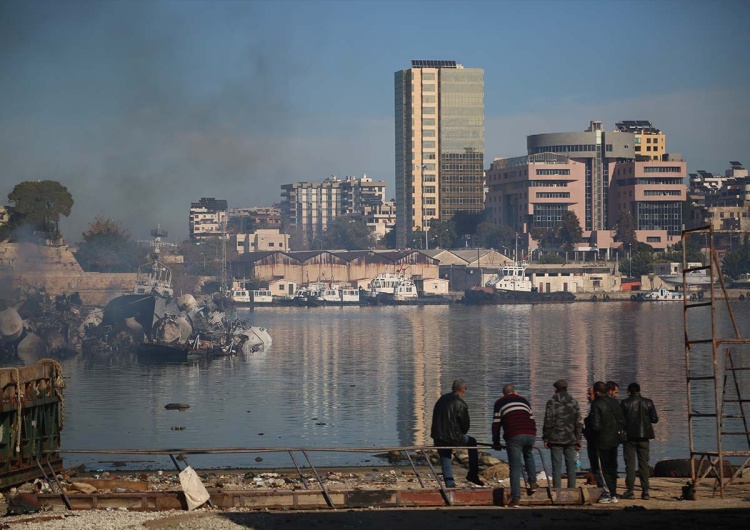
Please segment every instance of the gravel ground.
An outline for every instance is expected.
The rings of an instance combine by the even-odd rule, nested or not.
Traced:
[[[138,512],[119,510],[66,511],[62,510],[43,511],[36,514],[0,518],[0,529],[78,530],[83,529],[111,530],[128,529],[197,529],[216,530],[246,528],[262,530],[291,529],[305,530],[323,528],[366,530],[388,528],[428,528],[432,530],[452,530],[469,527],[476,529],[504,527],[599,529],[603,526],[635,528],[691,528],[744,527],[750,518],[750,479],[742,479],[729,486],[724,499],[713,495],[711,481],[704,481],[696,491],[697,501],[680,501],[681,487],[687,479],[652,478],[651,500],[620,501],[617,505],[569,506],[541,506],[516,508],[494,507],[475,507],[388,509],[351,509],[304,511],[290,510],[258,511],[199,509],[194,511]],[[326,482],[333,489],[408,489],[414,487],[414,478],[409,473],[385,467],[365,473],[328,472]],[[220,481],[234,489],[243,484],[250,490],[284,489],[294,485],[289,482],[277,488],[278,476],[261,477],[254,473],[250,480],[247,473],[217,473],[210,471],[201,474],[205,482]],[[504,483],[502,478],[494,478],[487,487]],[[173,481],[170,476],[159,476],[166,484]],[[6,511],[0,501],[0,514]],[[156,487],[162,483],[152,482]]]

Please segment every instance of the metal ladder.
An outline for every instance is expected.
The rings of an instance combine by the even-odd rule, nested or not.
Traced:
[[[683,312],[688,424],[691,476],[694,486],[713,472],[716,481],[714,489],[723,498],[726,486],[739,476],[750,462],[750,436],[744,404],[750,400],[743,398],[743,382],[737,376],[738,372],[750,370],[750,366],[736,366],[730,345],[750,345],[750,339],[742,337],[735,318],[715,247],[715,234],[736,234],[740,231],[713,230],[711,225],[682,231]],[[707,264],[696,267],[688,267],[687,256],[687,243],[689,238],[701,235],[707,236],[710,256]],[[710,285],[709,300],[691,299],[688,295],[688,273],[709,270]],[[714,418],[716,447],[696,448],[695,430],[697,422]],[[732,337],[722,337],[719,328],[722,323],[717,315],[717,281],[720,287],[733,332]],[[710,310],[710,335],[691,336],[690,313],[697,318],[701,310]],[[730,436],[744,436],[748,446],[743,450],[724,450],[724,442]],[[725,476],[725,458],[744,457],[744,461],[729,478]],[[713,404],[713,412],[709,410],[698,411],[693,408],[693,401]],[[727,419],[733,424],[741,423],[740,430],[728,430]],[[720,349],[727,345],[725,357],[721,360]],[[707,363],[709,346],[711,364]]]

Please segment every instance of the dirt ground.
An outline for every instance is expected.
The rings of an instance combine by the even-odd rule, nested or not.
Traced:
[[[750,521],[750,479],[743,479],[729,485],[723,498],[713,491],[713,481],[706,481],[698,485],[695,501],[680,500],[685,479],[651,478],[651,500],[642,501],[636,488],[636,500],[620,500],[619,504],[580,506],[465,507],[418,508],[398,509],[384,508],[301,511],[291,510],[257,511],[199,509],[193,512],[131,512],[99,510],[68,512],[58,510],[31,515],[0,518],[0,529],[36,528],[47,530],[89,528],[101,529],[144,528],[155,530],[182,528],[217,529],[253,528],[258,530],[326,528],[365,530],[407,528],[446,530],[458,528],[478,529],[503,527],[530,529],[545,528],[608,529],[693,528],[705,530],[715,528],[742,528]],[[391,482],[387,488],[398,488],[406,485]]]

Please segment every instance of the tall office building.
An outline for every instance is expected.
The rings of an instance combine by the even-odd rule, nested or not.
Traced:
[[[444,221],[452,218],[457,211],[481,212],[484,207],[484,152],[483,69],[465,68],[454,61],[432,61],[414,60],[410,69],[395,72],[395,141],[396,229],[397,247],[402,248],[411,244],[414,230],[428,228],[432,220]]]

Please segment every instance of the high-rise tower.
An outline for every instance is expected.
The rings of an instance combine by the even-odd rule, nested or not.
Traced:
[[[395,141],[396,229],[397,246],[401,248],[411,245],[414,230],[419,228],[426,230],[432,220],[444,221],[452,218],[457,211],[481,212],[484,207],[484,177],[483,158],[484,152],[483,69],[465,68],[454,61],[432,61],[414,60],[410,69],[395,72]]]

